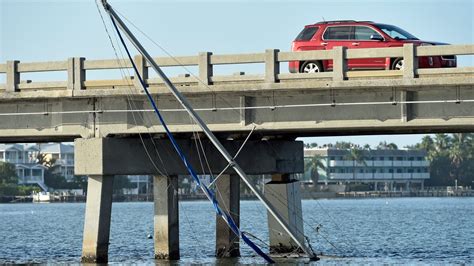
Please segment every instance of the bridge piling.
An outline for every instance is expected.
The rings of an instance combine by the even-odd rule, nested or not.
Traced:
[[[113,183],[113,176],[89,176],[85,215],[82,256],[80,260],[84,263],[108,263],[108,253],[110,229]]]
[[[173,175],[169,177],[157,175],[158,176],[154,176],[153,184],[154,198],[154,253],[155,259],[178,260],[180,259],[179,241],[179,231],[178,186],[178,175]]]
[[[299,239],[299,241],[304,242],[304,236],[302,214],[302,210],[300,190],[300,184],[297,180],[291,179],[289,174],[273,174],[271,181],[265,184],[265,196],[279,212],[286,221],[290,228]],[[268,222],[270,246],[270,253],[301,253],[302,251],[298,246],[284,230],[272,215],[268,215]]]
[[[236,225],[239,227],[240,223],[240,176],[233,174],[229,175],[222,175],[216,182],[216,196],[220,206],[223,206],[231,215]],[[216,215],[216,257],[236,257],[240,256],[239,243],[239,236],[235,235],[225,222],[220,216]]]

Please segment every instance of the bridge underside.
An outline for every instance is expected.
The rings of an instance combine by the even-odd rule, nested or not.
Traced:
[[[376,80],[335,82],[327,81],[286,82],[272,84],[258,83],[244,83],[232,85],[190,86],[180,87],[199,114],[208,125],[219,137],[237,139],[247,135],[256,126],[253,138],[275,137],[290,139],[301,136],[347,135],[362,134],[393,134],[474,131],[474,92],[472,76],[451,78],[420,78],[410,83],[399,80],[380,79]],[[130,88],[116,87],[91,90],[71,91],[23,91],[12,94],[5,93],[0,100],[0,142],[37,141],[71,141],[76,138],[131,136],[141,133],[151,134],[158,138],[164,136],[164,131],[143,94],[134,89],[134,96],[130,95]],[[163,87],[150,87],[171,130],[185,139],[194,131],[200,131],[180,105]]]

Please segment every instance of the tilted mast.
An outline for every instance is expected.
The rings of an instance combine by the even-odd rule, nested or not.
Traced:
[[[228,163],[235,171],[263,204],[268,211],[278,222],[301,249],[312,259],[317,259],[316,254],[295,236],[294,232],[290,229],[288,224],[284,220],[282,216],[277,212],[273,206],[257,189],[249,180],[246,174],[224,147],[191,106],[187,100],[175,87],[154,60],[135,37],[113,9],[112,6],[107,3],[107,0],[102,0],[103,7],[108,13],[113,21],[115,26],[116,24],[122,30],[129,40],[145,58],[163,81],[166,86],[191,117],[195,121]],[[149,94],[145,84],[142,82],[145,91]],[[149,97],[152,102],[154,100],[150,97]],[[138,71],[137,74],[139,76]]]

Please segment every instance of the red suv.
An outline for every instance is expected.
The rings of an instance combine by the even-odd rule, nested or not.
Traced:
[[[415,45],[445,45],[445,43],[430,42],[422,41],[404,30],[392,25],[371,22],[369,21],[326,21],[306,26],[292,43],[292,51],[321,50],[330,50],[337,46],[343,46],[349,49],[366,48],[399,47],[407,43],[412,43]],[[371,69],[386,69],[399,70],[403,69],[403,58],[369,58],[365,59],[351,59],[347,61],[348,69],[354,70]],[[318,61],[293,61],[289,63],[290,72],[295,73],[310,73],[327,71],[332,69],[332,60],[320,60]],[[436,56],[432,57],[419,57],[419,68],[457,67],[456,56]]]

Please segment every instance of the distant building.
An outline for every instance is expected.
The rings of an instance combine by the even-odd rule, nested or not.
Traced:
[[[346,150],[331,148],[312,148],[304,150],[305,161],[309,161],[312,156],[319,155],[321,158],[321,162],[325,166],[325,170],[319,169],[319,183],[364,183],[373,184],[375,189],[409,189],[414,183],[422,189],[424,185],[424,181],[430,178],[429,167],[429,162],[426,158],[427,154],[425,150],[362,150],[359,161],[351,159],[351,150]],[[302,178],[307,181],[311,180],[310,172],[308,168]]]
[[[46,191],[46,187],[44,184],[44,176],[45,166],[39,165],[36,161],[36,157],[39,151],[36,145],[8,144],[0,144],[0,161],[10,163],[14,165],[19,179],[19,184],[37,184]]]

